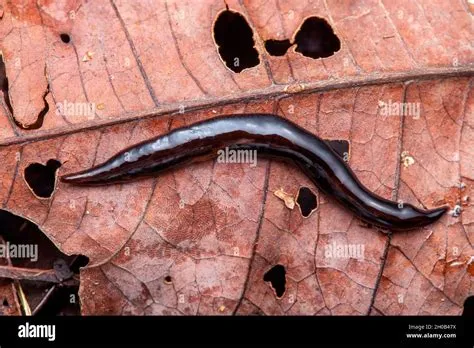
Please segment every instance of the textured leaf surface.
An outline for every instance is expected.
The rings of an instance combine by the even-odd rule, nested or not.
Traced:
[[[229,8],[245,16],[254,33],[261,64],[237,74],[225,68],[212,38],[214,18],[226,7],[221,1],[115,1],[75,1],[3,2],[0,13],[0,34],[13,112],[11,116],[4,98],[0,98],[0,200],[2,208],[33,221],[64,253],[88,255],[91,263],[81,271],[81,301],[83,314],[301,314],[306,315],[461,314],[465,299],[474,294],[473,275],[468,270],[474,254],[474,164],[473,26],[472,11],[467,2],[357,1],[227,1]],[[282,115],[324,139],[350,140],[350,166],[366,186],[383,197],[429,208],[443,204],[462,205],[461,216],[446,215],[438,223],[416,231],[388,235],[362,225],[354,216],[325,196],[319,195],[319,209],[307,219],[296,209],[290,210],[272,193],[279,189],[294,195],[302,185],[318,191],[296,167],[273,160],[259,159],[257,166],[205,162],[134,183],[87,189],[59,184],[50,200],[35,197],[23,177],[26,166],[54,159],[61,161],[60,175],[99,164],[125,147],[185,125],[223,113],[270,112]],[[291,50],[278,58],[265,53],[264,40],[292,38],[304,19],[310,16],[325,18],[341,41],[341,50],[329,58],[314,60]],[[379,102],[419,104],[419,117],[384,116]],[[279,299],[264,276],[277,263],[286,267],[285,293]],[[57,106],[62,101],[96,104],[95,114],[83,118],[59,112]],[[364,258],[327,257],[328,245],[364,245]],[[47,104],[49,108],[39,129],[21,129],[36,122]],[[70,43],[62,42],[60,33],[70,34]]]

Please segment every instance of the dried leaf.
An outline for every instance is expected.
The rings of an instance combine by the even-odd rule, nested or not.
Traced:
[[[471,198],[474,193],[474,98],[472,80],[474,58],[472,8],[461,2],[364,1],[225,1],[209,0],[196,2],[115,0],[47,2],[4,1],[1,7],[0,34],[7,81],[0,97],[0,201],[3,209],[33,221],[64,253],[87,255],[91,263],[81,271],[80,301],[83,314],[248,314],[331,315],[461,314],[465,299],[474,294],[472,266],[449,267],[457,260],[470,260],[474,255],[474,211]],[[33,163],[44,164],[53,159],[60,161],[59,175],[89,168],[126,147],[184,125],[225,113],[278,113],[324,139],[346,139],[352,144],[349,164],[363,184],[385,198],[429,208],[444,202],[462,207],[460,216],[445,216],[435,224],[413,232],[394,234],[390,241],[385,234],[358,225],[352,214],[321,193],[318,210],[305,220],[297,210],[288,209],[273,192],[295,192],[300,186],[315,188],[313,184],[296,166],[260,157],[255,168],[244,164],[223,165],[210,161],[171,171],[158,177],[122,185],[86,188],[57,183],[50,198],[36,198],[24,178],[25,169]],[[213,37],[214,21],[227,6],[244,17],[252,33],[260,63],[235,74],[223,62]],[[311,59],[292,45],[283,56],[271,56],[265,49],[266,40],[293,40],[308,17],[323,18],[340,41],[341,48],[327,58]],[[263,279],[266,272],[278,263],[286,269],[285,289],[280,300]]]

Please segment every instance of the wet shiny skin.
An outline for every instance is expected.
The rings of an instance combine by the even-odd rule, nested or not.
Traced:
[[[239,115],[225,115],[174,130],[168,133],[125,149],[105,162],[93,168],[61,177],[61,181],[77,185],[105,185],[130,181],[140,178],[154,176],[159,172],[180,166],[217,157],[217,151],[227,146],[236,149],[257,150],[258,155],[290,160],[300,167],[319,189],[336,200],[366,222],[385,229],[397,231],[409,230],[427,225],[439,219],[448,208],[442,207],[431,210],[421,210],[407,203],[401,206],[397,203],[383,198],[370,191],[362,185],[353,172],[341,158],[320,138],[291,122],[276,115],[266,114],[241,114]]]

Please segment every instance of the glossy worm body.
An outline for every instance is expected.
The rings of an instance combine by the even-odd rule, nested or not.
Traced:
[[[364,221],[384,229],[399,231],[413,229],[427,225],[439,219],[448,210],[445,206],[430,210],[421,210],[409,204],[400,204],[383,198],[365,188],[344,161],[320,138],[291,122],[278,116],[269,114],[244,114],[222,116],[177,129],[166,134],[125,149],[105,162],[90,169],[60,177],[63,182],[78,185],[103,185],[126,182],[141,177],[153,176],[157,173],[182,165],[217,157],[217,152],[224,148],[254,150],[260,155],[293,160],[322,192],[332,197]]]

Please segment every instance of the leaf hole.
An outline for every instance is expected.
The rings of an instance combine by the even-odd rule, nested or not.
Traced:
[[[5,298],[4,298],[2,303],[4,307],[9,307],[9,303],[7,299]]]
[[[0,55],[0,85],[3,95],[5,103],[11,115],[13,115],[13,110],[10,99],[9,94],[9,83],[6,72],[6,66],[3,55],[1,53]]]
[[[172,282],[172,277],[168,275],[169,276],[165,276],[164,281],[166,284],[171,284]]]
[[[218,52],[228,68],[234,72],[239,73],[243,70],[249,68],[256,66],[260,63],[259,54],[255,47],[255,43],[252,30],[244,16],[237,12],[231,11],[227,9],[221,12],[214,23],[214,38],[215,42],[218,47]]]
[[[297,33],[294,40],[296,47],[295,51],[300,53],[303,55],[314,59],[330,57],[342,47],[339,39],[335,34],[332,28],[325,19],[317,17],[308,17],[303,23]]]
[[[59,260],[65,263],[59,269],[74,270],[74,264],[83,262],[89,258],[82,255],[64,255],[47,236],[39,229],[37,225],[22,217],[0,209],[0,235],[3,242],[0,251],[0,258],[9,258],[12,265],[23,269],[50,270],[60,271],[57,266]],[[41,281],[30,279],[23,279],[19,281],[24,291],[28,303],[37,314],[63,315],[67,314],[80,315],[80,301],[70,302],[65,300],[64,294],[76,294],[74,298],[79,298],[77,294],[79,288],[78,277],[72,277],[64,283],[57,283],[53,286],[48,280]],[[52,294],[46,295],[50,290]],[[38,275],[42,273],[35,271]]]
[[[18,267],[41,269],[52,269],[57,259],[62,259],[70,263],[74,258],[79,256],[73,255],[69,256],[62,253],[46,235],[40,230],[36,224],[20,216],[15,215],[5,210],[0,209],[0,236],[5,241],[5,245],[0,249],[0,257],[9,257],[13,266]]]
[[[275,40],[271,39],[265,41],[265,48],[268,53],[272,56],[284,56],[288,50],[293,44],[291,43],[289,39],[283,40]]]
[[[70,43],[71,39],[69,34],[65,33],[61,33],[60,36],[60,38],[62,42],[67,44]]]
[[[464,308],[462,316],[473,317],[474,317],[474,296],[471,296],[467,298],[464,303]]]
[[[266,282],[270,282],[271,286],[275,292],[277,298],[280,299],[285,292],[286,280],[286,271],[284,265],[277,264],[264,274],[263,280]]]
[[[70,269],[73,273],[78,274],[79,274],[81,268],[85,267],[89,262],[89,258],[87,256],[83,255],[77,255],[77,256],[71,264],[70,267]]]
[[[54,190],[56,181],[56,177],[57,169],[61,166],[60,162],[54,159],[49,159],[46,165],[39,163],[33,163],[29,165],[25,169],[24,176],[25,180],[29,187],[37,197],[44,198],[50,198]]]
[[[2,54],[0,51],[0,86],[6,106],[10,114],[12,119],[16,126],[24,130],[32,130],[41,128],[45,117],[49,110],[49,104],[46,99],[50,91],[49,82],[43,96],[44,108],[39,112],[37,120],[32,124],[26,125],[17,120],[14,115],[13,109],[10,98],[9,91],[9,83],[8,78],[6,72],[6,65]]]
[[[303,217],[307,218],[316,210],[318,206],[318,202],[316,194],[308,187],[300,187],[296,199],[296,203],[298,206]]]
[[[349,141],[345,140],[325,140],[325,141],[337,155],[338,155],[346,162],[348,162],[350,158],[350,145]]]
[[[79,295],[79,287],[68,287],[58,286],[52,290],[52,294],[42,307],[38,309],[34,315],[40,317],[65,316],[80,316],[81,314],[80,310]]]

